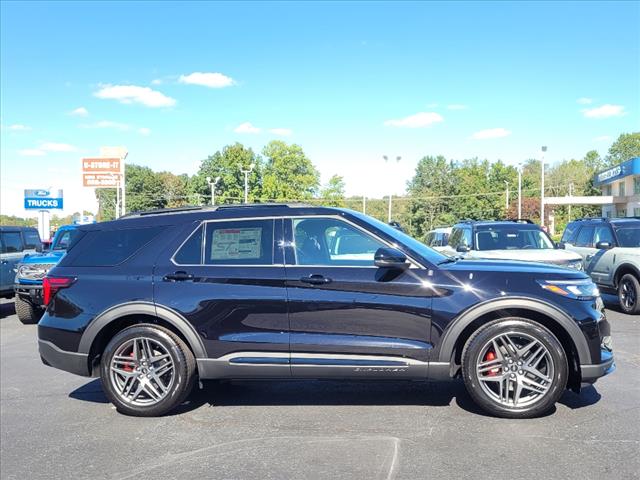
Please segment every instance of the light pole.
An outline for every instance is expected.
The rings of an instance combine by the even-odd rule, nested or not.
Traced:
[[[505,180],[504,182],[506,187],[506,196],[505,205],[506,211],[505,215],[508,216],[509,204],[509,182]]]
[[[388,210],[388,220],[389,224],[391,222],[392,214],[392,194],[390,191],[389,195]],[[383,158],[386,163],[390,163],[390,161],[387,155],[383,155]],[[397,156],[396,159],[396,163],[397,163],[401,160],[401,156]]]
[[[218,176],[212,182],[210,177],[206,176],[206,180],[210,187],[211,193],[211,205],[215,205],[215,188],[222,177]]]
[[[522,219],[522,164],[519,164],[518,167],[518,219]]]
[[[247,170],[243,169],[241,165],[240,169],[241,171],[244,175],[244,203],[247,204],[248,202],[248,176],[253,170],[255,166],[256,165],[252,163]]]
[[[574,185],[572,181],[569,185],[569,197],[571,197],[573,196],[573,189]],[[572,205],[573,204],[569,203],[568,208],[568,218],[570,222],[571,220],[571,211]],[[570,202],[572,202],[572,199],[570,198]]]
[[[543,228],[545,223],[544,218],[545,218],[544,213],[544,178],[545,162],[544,164],[545,157],[545,153],[547,150],[547,146],[542,146],[541,149],[541,225]]]

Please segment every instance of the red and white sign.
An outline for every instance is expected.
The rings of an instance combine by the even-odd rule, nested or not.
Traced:
[[[122,167],[124,162],[119,158],[82,158],[82,165],[83,186],[97,188],[112,188],[117,187],[122,173]]]

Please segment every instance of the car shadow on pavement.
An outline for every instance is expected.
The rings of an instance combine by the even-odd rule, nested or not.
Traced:
[[[489,416],[476,405],[468,394],[461,379],[448,382],[366,381],[296,380],[268,381],[205,381],[202,388],[196,387],[185,402],[168,414],[169,416],[182,414],[199,408],[206,405],[214,407],[255,406],[342,406],[348,405],[363,406],[420,406],[443,407],[450,406],[454,400],[457,406],[470,413]],[[600,399],[600,395],[592,385],[584,389],[580,395],[567,391],[558,402],[572,409],[576,409],[595,404]],[[95,379],[70,393],[69,397],[77,400],[98,403],[108,403],[99,379]],[[551,415],[556,411],[554,407],[547,415]]]
[[[12,300],[11,302],[1,303],[0,304],[0,319],[8,317],[12,315],[15,315],[15,304]]]

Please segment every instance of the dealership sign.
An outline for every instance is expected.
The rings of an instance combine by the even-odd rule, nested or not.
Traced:
[[[123,161],[119,158],[86,158],[82,159],[83,186],[87,187],[104,188],[110,188],[117,187],[122,173]]]
[[[40,210],[63,209],[63,190],[61,189],[54,190],[40,189],[24,189],[24,208],[30,210],[35,209]]]
[[[596,175],[594,184],[598,186],[599,185],[608,184],[631,175],[636,175],[640,174],[640,157],[635,157],[618,165],[601,172]]]

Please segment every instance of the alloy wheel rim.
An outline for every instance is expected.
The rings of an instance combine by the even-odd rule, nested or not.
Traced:
[[[518,408],[529,407],[541,401],[549,393],[555,373],[555,368],[553,359],[549,351],[544,344],[532,336],[522,332],[510,332],[496,335],[484,345],[476,363],[476,375],[482,389],[491,400],[503,406],[511,408]]]
[[[636,293],[631,281],[627,280],[622,283],[621,288],[621,302],[626,309],[630,309],[634,307],[636,299]]]
[[[112,357],[110,365],[110,381],[114,390],[123,402],[137,406],[148,406],[157,404],[169,394],[175,380],[175,366],[172,358],[167,349],[159,342],[149,337],[138,337],[128,340],[120,345]]]

